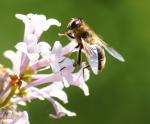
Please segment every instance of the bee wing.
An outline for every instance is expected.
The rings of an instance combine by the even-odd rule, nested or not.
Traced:
[[[94,45],[93,43],[93,45],[89,44],[84,41],[82,41],[84,51],[87,58],[89,64],[93,72],[93,73],[97,75],[99,70],[101,69],[101,64],[102,64],[100,49],[98,45]]]
[[[125,60],[121,54],[119,53],[113,48],[105,42],[104,41],[100,39],[100,44],[101,42],[100,46],[103,46],[106,51],[115,58],[122,62],[126,61]]]

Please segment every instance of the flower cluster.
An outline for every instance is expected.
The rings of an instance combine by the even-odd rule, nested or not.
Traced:
[[[89,94],[89,90],[87,84],[85,83],[89,78],[89,70],[84,68],[86,66],[83,61],[82,66],[79,71],[76,71],[74,66],[74,60],[68,57],[68,56],[74,49],[77,45],[76,41],[71,41],[70,43],[63,47],[60,41],[56,41],[52,47],[45,41],[39,41],[41,36],[43,32],[48,30],[52,26],[61,26],[61,23],[55,19],[46,19],[45,15],[30,14],[24,15],[20,14],[16,14],[16,18],[22,21],[25,25],[25,30],[23,40],[22,42],[17,43],[15,52],[10,50],[4,51],[4,56],[9,59],[12,63],[12,70],[0,64],[0,123],[19,124],[29,124],[28,114],[25,110],[24,112],[18,111],[17,105],[25,105],[35,99],[45,100],[45,99],[49,101],[54,107],[56,114],[50,114],[50,117],[56,118],[60,118],[66,115],[69,116],[76,116],[76,113],[70,111],[64,108],[55,98],[61,100],[64,104],[68,103],[67,95],[64,90],[64,88],[68,88],[72,85],[79,87],[84,93],[87,97]],[[49,70],[49,74],[42,73],[43,70]],[[42,84],[43,87],[39,88]]]

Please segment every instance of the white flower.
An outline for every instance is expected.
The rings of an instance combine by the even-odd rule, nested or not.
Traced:
[[[72,116],[76,116],[76,113],[70,111],[64,108],[63,106],[53,99],[49,99],[49,102],[50,100],[53,105],[55,109],[56,113],[54,116],[54,114],[50,114],[50,117],[57,119],[64,117],[66,115],[71,117]]]
[[[3,110],[1,111],[0,112],[0,120],[1,118],[0,122],[3,124],[29,124],[29,122],[28,113],[25,111],[21,112],[13,111],[7,110],[9,111]]]
[[[28,114],[25,110],[24,112],[21,112],[19,116],[16,120],[15,122],[14,120],[14,124],[29,124],[29,121]]]
[[[86,66],[83,61],[82,66],[78,72],[76,70],[74,66],[74,60],[69,57],[68,55],[73,52],[77,44],[74,40],[72,41],[63,48],[62,44],[57,40],[52,48],[47,42],[43,41],[39,42],[39,39],[43,32],[48,30],[52,25],[61,26],[60,22],[54,19],[48,19],[48,21],[44,15],[31,14],[25,15],[20,14],[16,14],[16,17],[24,22],[25,26],[25,29],[23,41],[18,43],[15,47],[17,51],[15,52],[8,50],[4,53],[4,57],[9,58],[13,65],[12,69],[7,69],[0,65],[0,118],[2,118],[2,123],[7,124],[29,124],[28,114],[26,111],[22,112],[18,112],[17,109],[18,105],[25,105],[35,99],[43,100],[47,100],[52,103],[57,114],[50,114],[50,117],[56,118],[60,118],[64,116],[76,116],[76,113],[70,111],[64,108],[59,102],[54,99],[58,99],[65,104],[68,103],[68,98],[66,92],[63,90],[73,85],[79,87],[84,93],[87,97],[89,94],[89,90],[86,82],[89,78],[89,70],[85,68]],[[51,69],[48,74],[43,73],[41,72],[46,69]],[[3,118],[6,112],[8,115],[4,118]],[[38,86],[42,85],[42,87]]]
[[[59,99],[65,103],[69,103],[68,102],[67,94],[63,91],[64,87],[63,83],[61,82],[54,82],[54,83],[43,88],[39,89],[35,87],[31,87],[26,90],[26,92],[30,93],[22,99],[23,98],[15,98],[13,101],[17,103],[21,103],[20,102],[22,103],[24,101],[31,100],[37,98],[41,99],[42,100],[46,98],[46,99],[50,97],[54,97]]]
[[[24,38],[23,42],[18,43],[16,46],[17,50],[21,51],[27,54],[30,59],[34,61],[38,59],[39,57],[39,46],[40,48],[41,44],[38,45],[38,41],[43,32],[48,30],[50,26],[54,25],[58,26],[62,26],[60,25],[62,24],[55,19],[50,19],[46,20],[46,17],[43,15],[32,14],[24,15],[20,14],[16,14],[16,17],[24,22],[25,26]]]
[[[12,70],[15,74],[19,74],[20,73],[21,61],[21,52],[17,51],[18,52],[15,52],[11,50],[8,50],[4,52],[4,56],[9,59],[12,63]]]
[[[85,67],[84,63],[83,65],[79,72],[75,73],[73,76],[73,82],[71,82],[71,86],[72,85],[76,86],[83,90],[84,93],[87,97],[89,94],[89,89],[86,83],[84,82],[87,81],[89,78],[89,70],[85,68]]]
[[[24,41],[25,43],[26,41],[28,45],[28,41],[30,38],[28,37],[31,37],[31,39],[35,39],[33,37],[35,36],[37,40],[38,40],[41,35],[44,32],[42,31],[46,31],[48,30],[50,26],[54,25],[58,26],[62,26],[60,25],[62,24],[55,19],[50,19],[46,20],[46,17],[43,15],[39,15],[30,13],[30,14],[25,15],[21,14],[16,14],[16,18],[17,18],[23,21],[25,25]]]

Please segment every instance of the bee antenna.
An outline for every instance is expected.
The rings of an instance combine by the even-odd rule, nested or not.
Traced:
[[[66,33],[58,33],[59,36],[66,36]]]

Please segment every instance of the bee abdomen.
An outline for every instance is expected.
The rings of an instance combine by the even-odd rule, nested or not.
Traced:
[[[105,53],[103,49],[101,49],[97,48],[98,54],[98,70],[102,71],[105,66],[106,58],[105,57]]]

